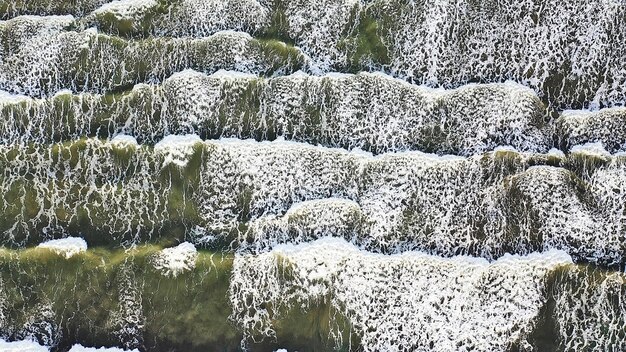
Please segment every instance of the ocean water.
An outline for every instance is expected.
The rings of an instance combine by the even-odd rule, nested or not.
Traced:
[[[151,351],[525,351],[626,351],[626,5],[618,0],[317,0],[0,0],[0,352]]]

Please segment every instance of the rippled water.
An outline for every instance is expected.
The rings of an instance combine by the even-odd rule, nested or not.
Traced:
[[[322,0],[0,0],[0,351],[276,351],[626,351],[626,75],[626,6],[618,0],[502,0]]]

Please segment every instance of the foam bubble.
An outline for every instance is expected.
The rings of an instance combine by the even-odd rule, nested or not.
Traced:
[[[87,244],[85,240],[81,238],[73,237],[69,237],[61,239],[51,240],[42,243],[37,246],[39,248],[43,248],[51,250],[57,254],[62,255],[67,259],[71,258],[73,256],[81,253],[87,251]]]
[[[184,242],[173,248],[167,248],[156,254],[153,260],[153,264],[156,269],[162,272],[166,275],[175,277],[184,272],[192,270],[195,266],[195,262],[198,255],[197,251],[194,245],[188,242]]]
[[[73,345],[71,349],[67,352],[95,352],[99,351],[100,352],[139,352],[139,350],[137,349],[128,350],[120,348],[114,347],[101,347],[97,348],[91,347],[83,347],[82,345],[78,344],[77,345]]]
[[[138,147],[138,143],[135,137],[123,134],[119,134],[117,135],[111,139],[110,143],[118,146],[127,147]]]

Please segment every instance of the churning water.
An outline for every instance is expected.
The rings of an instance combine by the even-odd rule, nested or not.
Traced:
[[[525,351],[626,351],[626,19],[626,3],[613,0],[0,0],[0,351],[277,351]]]

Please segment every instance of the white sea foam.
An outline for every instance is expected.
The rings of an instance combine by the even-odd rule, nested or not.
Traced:
[[[555,148],[551,148],[548,152],[547,154],[550,156],[554,156],[559,158],[563,158],[565,157],[565,153],[564,152],[560,150]]]
[[[499,146],[494,149],[494,152],[517,152],[517,151],[514,147],[510,146]]]
[[[170,248],[166,248],[156,254],[153,260],[153,264],[156,269],[162,272],[166,275],[175,277],[184,272],[189,271],[195,268],[195,264],[198,254],[194,245],[188,242],[184,242],[175,247]]]
[[[155,152],[162,154],[164,157],[163,165],[173,164],[179,167],[185,167],[189,159],[194,152],[194,146],[202,142],[199,136],[194,134],[188,134],[186,135],[169,135],[165,137],[154,146]]]
[[[605,158],[606,157],[610,157],[610,153],[607,152],[602,143],[598,142],[593,143],[586,143],[582,145],[576,145],[571,148],[570,153],[601,157]]]
[[[376,156],[280,140],[272,142],[258,142],[251,140],[222,139],[204,142],[211,152],[203,170],[199,202],[209,228],[236,227],[239,214],[233,211],[238,206],[231,201],[245,194],[251,225],[247,232],[242,232],[238,242],[244,248],[260,253],[284,242],[304,242],[328,235],[333,235],[347,239],[363,248],[377,252],[393,253],[419,249],[446,256],[465,253],[492,259],[499,257],[512,248],[518,253],[529,253],[537,249],[559,248],[573,254],[574,258],[615,264],[622,259],[620,231],[605,215],[618,214],[623,207],[616,200],[599,208],[580,195],[576,176],[568,169],[535,164],[540,155],[507,151],[511,155],[502,155],[497,152],[472,157],[442,156],[417,152],[386,153]],[[591,194],[599,199],[614,199],[609,190],[600,180],[588,179]],[[612,173],[614,189],[622,189],[617,184],[622,177]],[[616,160],[612,170],[624,170]],[[516,234],[511,236],[511,224],[515,224]],[[597,170],[590,175],[603,175],[603,170]],[[214,189],[225,190],[216,195]],[[565,160],[571,157],[559,154]]]
[[[67,89],[63,89],[58,91],[52,96],[54,97],[58,97],[66,95],[70,95],[70,96],[74,93],[71,90]]]
[[[586,110],[576,111],[564,111],[555,123],[563,135],[563,139],[568,145],[573,146],[588,143],[599,143],[611,153],[626,151],[626,107],[617,107],[591,111]]]
[[[334,234],[373,252],[392,253],[421,250],[445,256],[469,254],[494,260],[510,250],[524,254],[540,249],[558,248],[569,252],[575,259],[615,265],[623,260],[622,222],[625,169],[619,158],[608,157],[605,163],[578,175],[574,155],[565,156],[562,164],[566,167],[534,166],[551,160],[546,155],[495,152],[470,157],[442,156],[417,152],[387,153],[376,155],[282,140],[272,142],[226,139],[201,142],[198,136],[168,136],[153,149],[147,146],[126,150],[109,141],[90,138],[78,142],[36,147],[36,152],[4,145],[2,162],[16,175],[4,179],[0,186],[8,189],[21,182],[23,173],[31,175],[29,190],[40,211],[15,223],[11,233],[27,233],[36,226],[54,231],[76,218],[95,196],[99,201],[91,210],[91,226],[127,236],[135,240],[177,217],[184,210],[170,211],[172,186],[161,177],[163,162],[173,158],[180,165],[187,165],[195,157],[192,172],[200,177],[185,192],[183,202],[197,211],[199,218],[192,237],[194,241],[208,235],[214,240],[239,228],[243,213],[249,226],[233,242],[258,253],[288,241],[304,242]],[[71,157],[72,169],[66,169],[56,155]],[[48,194],[51,181],[57,185],[55,196]],[[75,191],[85,192],[89,197],[72,197]],[[98,220],[104,216],[112,218],[105,224]]]
[[[229,79],[257,79],[259,76],[255,74],[241,72],[225,70],[219,70],[214,73],[208,76],[212,78]]]
[[[168,14],[162,21],[157,23],[158,33],[163,35],[203,37],[220,31],[231,30],[245,31],[253,33],[269,25],[270,21],[270,13],[269,8],[265,1],[249,0],[232,0],[228,1],[214,0],[181,0],[171,7]]]
[[[95,10],[92,14],[100,15],[105,14],[113,14],[118,20],[127,19],[135,19],[142,15],[146,11],[157,6],[159,4],[154,0],[116,0],[102,5],[101,7]]]
[[[138,147],[139,145],[135,137],[123,134],[119,134],[112,138],[110,142],[110,143],[118,146],[125,147]]]
[[[358,203],[351,200],[339,198],[328,198],[306,201],[295,204],[281,217],[270,215],[251,222],[249,231],[241,234],[239,240],[239,250],[253,250],[257,252],[262,252],[270,248],[280,247],[286,243],[295,244],[304,243],[328,236],[343,238],[357,243],[360,232],[360,228],[365,218]]]
[[[90,347],[83,347],[82,345],[78,344],[73,346],[72,347],[68,352],[139,352],[139,350],[137,349],[128,350],[120,348],[114,347],[102,347],[98,348]]]
[[[549,139],[541,117],[545,112],[535,93],[501,84],[473,85],[452,90],[433,89],[414,85],[378,73],[322,77],[310,76],[264,78],[236,71],[220,71],[212,75],[190,70],[184,70],[171,76],[161,85],[136,85],[133,90],[111,106],[111,121],[118,121],[114,130],[134,136],[139,140],[155,144],[162,135],[196,134],[243,138],[273,134],[302,142],[314,141],[321,145],[351,149],[362,149],[377,153],[392,151],[427,150],[439,154],[474,155],[505,145],[524,152],[547,152]],[[17,139],[31,142],[51,137],[40,135],[57,121],[48,100],[34,100],[23,107],[16,105],[11,108],[11,117],[5,121],[0,137],[4,142],[13,142]],[[100,115],[101,100],[100,96],[78,95],[67,103],[74,113],[72,135],[65,138],[77,138],[93,128],[93,124],[102,123]],[[28,121],[28,134],[21,131],[24,120]]]
[[[73,237],[68,237],[66,238],[46,241],[38,245],[38,248],[43,248],[48,249],[58,254],[63,256],[68,259],[75,255],[79,254],[86,251],[88,246],[85,240],[81,238]]]
[[[443,351],[471,348],[482,351],[504,351],[513,343],[522,340],[529,334],[546,298],[544,288],[546,275],[556,268],[573,262],[564,252],[554,251],[526,256],[508,255],[492,263],[472,257],[456,257],[447,259],[416,252],[388,256],[361,251],[343,240],[325,238],[308,244],[297,245],[287,244],[276,247],[272,252],[260,255],[238,255],[235,260],[230,294],[236,320],[248,335],[272,336],[272,322],[290,307],[308,307],[329,294],[331,306],[347,316],[361,338],[361,344],[366,351],[419,348]],[[258,308],[269,303],[275,308],[270,312]],[[289,268],[289,276],[280,274]]]
[[[620,38],[620,29],[607,25],[620,16],[620,7],[600,0],[578,6],[567,6],[555,3],[542,9],[536,1],[506,2],[499,7],[500,14],[478,21],[473,17],[481,15],[481,7],[477,8],[466,0],[454,5],[449,2],[425,3],[418,6],[377,1],[365,4],[354,0],[325,0],[321,2],[308,0],[286,4],[283,10],[286,17],[287,33],[306,54],[309,64],[308,71],[319,74],[346,67],[358,41],[350,35],[346,39],[346,32],[353,34],[354,20],[364,13],[392,13],[388,20],[378,22],[379,35],[387,48],[388,64],[374,63],[368,66],[369,57],[363,57],[359,63],[372,70],[383,69],[391,74],[433,86],[458,86],[473,77],[488,81],[505,81],[510,86],[519,87],[521,82],[538,90],[550,77],[547,69],[561,60],[559,53],[566,50],[573,37],[580,38],[586,45],[573,49],[571,75],[585,82],[594,81],[598,67],[605,67],[612,80],[588,87],[566,79],[561,83],[574,87],[573,95],[562,98],[570,105],[577,94],[584,94],[589,105],[596,106],[611,99],[623,99],[624,80],[619,71],[618,60],[611,60],[615,54],[608,49],[615,38]],[[184,0],[171,7],[168,15],[156,23],[158,34],[201,37],[230,29],[256,33],[271,25],[272,11],[278,11],[270,4],[256,0],[216,1]],[[519,55],[505,56],[484,45],[485,41],[504,43]],[[516,17],[521,5],[527,13],[540,15],[546,20],[535,23]],[[564,18],[578,18],[574,25],[564,26]],[[464,45],[457,41],[472,43],[467,52],[457,50]],[[592,12],[595,16],[585,16],[586,10],[599,9]],[[454,33],[455,41],[445,37],[446,33]]]
[[[28,101],[31,99],[28,97],[23,95],[13,94],[10,93],[5,91],[0,90],[0,103],[18,103],[24,101]]]
[[[31,341],[21,341],[7,342],[1,339],[0,340],[0,351],[5,352],[48,352],[49,350],[47,347],[39,345],[38,343]]]
[[[15,48],[3,54],[0,61],[0,89],[31,96],[51,96],[57,91],[70,88],[81,91],[98,92],[117,90],[125,86],[133,86],[143,81],[134,70],[126,71],[124,62],[141,62],[149,72],[145,82],[161,82],[175,72],[191,67],[210,73],[221,69],[259,74],[280,71],[288,72],[293,68],[300,67],[300,60],[285,60],[277,66],[277,61],[282,54],[266,52],[250,34],[236,31],[220,31],[202,38],[162,38],[155,41],[147,40],[126,40],[109,35],[99,33],[94,29],[73,31],[62,28],[31,25],[14,25],[7,34],[12,42],[5,44]],[[86,81],[77,77],[85,75],[90,76]],[[157,45],[163,41],[168,42],[165,46]]]
[[[0,22],[3,26],[12,25],[20,26],[29,24],[34,25],[41,28],[42,27],[51,30],[55,29],[57,30],[65,28],[73,24],[76,19],[71,15],[50,15],[46,16],[32,15],[20,15],[22,16],[17,16],[5,21]]]

